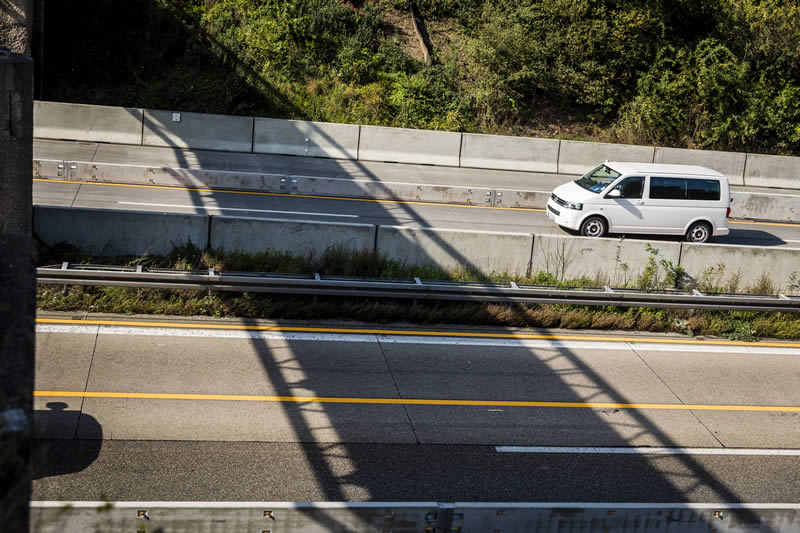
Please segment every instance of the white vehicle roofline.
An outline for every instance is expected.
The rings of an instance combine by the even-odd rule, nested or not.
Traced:
[[[723,178],[727,179],[726,176],[715,170],[701,166],[693,165],[653,163],[623,162],[617,161],[607,161],[603,163],[610,168],[622,174],[647,174],[674,175],[691,178],[694,177],[700,178],[704,177]]]

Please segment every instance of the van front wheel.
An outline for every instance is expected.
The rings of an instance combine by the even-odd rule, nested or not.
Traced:
[[[608,230],[607,223],[602,217],[597,216],[593,216],[586,219],[582,224],[580,230],[581,235],[588,237],[603,237]]]
[[[690,226],[686,234],[686,241],[694,243],[702,243],[707,242],[711,234],[711,228],[706,222],[696,222]]]

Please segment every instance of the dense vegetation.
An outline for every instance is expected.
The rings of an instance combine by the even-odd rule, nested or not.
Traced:
[[[426,67],[410,25],[405,0],[53,0],[46,5],[44,99],[424,128],[501,133],[581,137],[624,142],[800,155],[800,2],[790,0],[417,0],[432,39],[434,63]]]

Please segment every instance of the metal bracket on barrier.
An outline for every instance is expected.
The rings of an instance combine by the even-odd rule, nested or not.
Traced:
[[[496,190],[490,190],[486,192],[485,199],[485,204],[488,206],[498,206],[502,204],[503,198],[503,192]]]
[[[293,194],[297,192],[298,186],[298,180],[289,176],[280,178],[280,188],[281,192]]]
[[[78,167],[77,163],[71,162],[65,162],[66,171],[66,175],[68,179],[77,179],[77,171]]]

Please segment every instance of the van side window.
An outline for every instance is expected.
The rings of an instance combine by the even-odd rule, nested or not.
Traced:
[[[615,190],[619,190],[621,194],[620,198],[637,199],[642,198],[645,177],[641,176],[633,176],[624,179],[614,187]]]
[[[716,180],[694,179],[689,181],[688,199],[692,200],[711,200],[716,201],[720,200],[720,182]]]
[[[680,178],[651,177],[650,184],[650,199],[676,199],[681,200],[687,198],[687,179]]]
[[[720,183],[718,180],[653,177],[651,176],[650,194],[650,198],[654,199],[697,200],[720,200]]]

